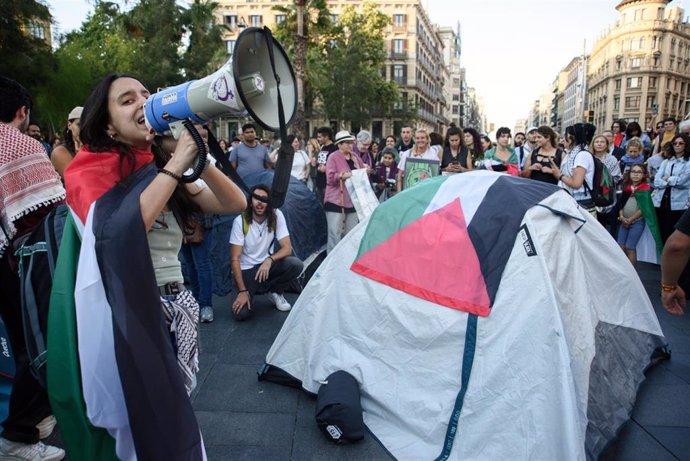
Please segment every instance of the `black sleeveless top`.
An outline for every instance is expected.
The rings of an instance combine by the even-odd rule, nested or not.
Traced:
[[[530,178],[538,181],[545,182],[553,184],[558,184],[558,179],[554,177],[551,173],[545,173],[541,171],[535,170],[531,172]],[[531,154],[531,164],[540,163],[543,165],[547,165],[543,161],[546,159],[539,154],[540,148],[536,148]],[[556,152],[553,158],[553,163],[560,168],[562,159],[563,149],[557,148]]]
[[[449,165],[454,162],[458,162],[462,167],[467,168],[467,161],[468,151],[466,146],[462,146],[457,156],[458,157],[453,157],[450,148],[446,146],[443,150],[442,162],[441,163],[441,168],[445,168]]]

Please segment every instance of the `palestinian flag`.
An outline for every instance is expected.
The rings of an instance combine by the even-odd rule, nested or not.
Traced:
[[[81,460],[205,460],[201,436],[165,324],[139,203],[141,193],[157,174],[153,162],[139,169],[122,183],[114,184],[119,170],[118,155],[92,153],[81,151],[67,170],[68,198],[71,214],[66,224],[58,260],[49,316],[48,355],[48,392],[70,458]],[[85,189],[89,171],[104,171],[95,188]],[[70,195],[70,178],[77,184]],[[110,185],[109,190],[99,195],[98,190]]]
[[[492,180],[487,180],[484,174],[465,178],[464,189],[469,192],[460,199],[452,182],[447,182],[448,177],[440,177],[419,184],[406,200],[386,201],[374,210],[359,248],[357,257],[351,268],[356,273],[425,300],[481,316],[488,316],[497,293],[504,270],[526,211],[559,189],[555,186],[540,182],[529,187],[522,187],[521,179],[506,175],[491,175]],[[512,203],[508,209],[504,203]]]

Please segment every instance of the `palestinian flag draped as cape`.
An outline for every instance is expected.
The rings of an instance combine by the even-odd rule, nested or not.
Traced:
[[[141,193],[157,174],[150,152],[136,152],[137,170],[122,183],[117,183],[120,169],[119,155],[110,153],[93,153],[81,150],[65,172],[71,214],[66,223],[57,264],[49,315],[47,391],[70,458],[78,460],[203,460],[205,455],[199,430],[165,324],[139,203]]]

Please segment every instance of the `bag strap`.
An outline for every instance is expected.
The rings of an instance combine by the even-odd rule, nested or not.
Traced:
[[[217,140],[211,131],[207,129],[208,138],[208,142],[207,142],[213,156],[221,166],[224,173],[227,176],[236,184],[249,196],[249,188],[237,172],[237,171],[227,157],[227,156],[222,150]]]

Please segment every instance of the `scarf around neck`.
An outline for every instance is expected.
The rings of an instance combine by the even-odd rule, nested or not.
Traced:
[[[10,241],[18,233],[14,223],[19,219],[40,208],[62,201],[65,197],[65,190],[62,185],[60,178],[46,154],[45,149],[39,141],[23,134],[15,127],[4,123],[0,123],[0,223],[3,227],[0,231],[0,256],[2,256]]]

